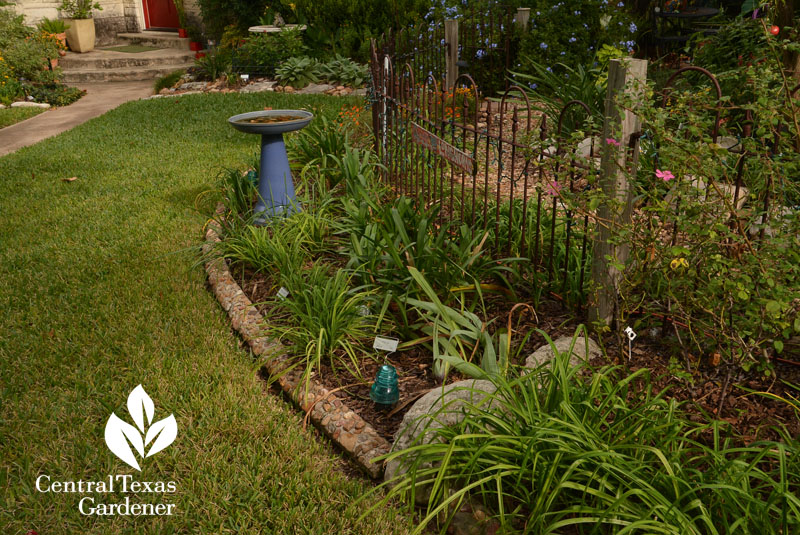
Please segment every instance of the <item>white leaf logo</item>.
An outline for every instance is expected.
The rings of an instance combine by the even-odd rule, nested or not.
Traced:
[[[144,444],[145,446],[150,443],[153,439],[156,439],[146,456],[151,456],[167,447],[173,442],[177,435],[177,425],[173,414],[168,417],[157,422],[150,427],[147,432]]]
[[[147,417],[148,426],[152,421],[154,410],[154,403],[140,384],[130,393],[127,402],[127,408],[134,422],[143,434],[145,431],[143,412]]]
[[[122,420],[114,413],[109,417],[105,430],[105,440],[111,452],[127,464],[137,470],[141,470],[134,451],[142,458],[151,456],[169,446],[175,439],[177,435],[177,424],[173,414],[151,425],[155,410],[153,402],[140,384],[130,393],[127,402],[127,407],[132,419],[138,428]],[[153,443],[145,456],[145,447],[152,442]]]

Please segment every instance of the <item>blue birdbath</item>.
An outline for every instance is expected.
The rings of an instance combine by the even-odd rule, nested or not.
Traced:
[[[256,217],[254,222],[257,226],[265,224],[267,219],[278,216],[285,216],[301,209],[296,199],[294,186],[282,133],[299,130],[308,125],[313,117],[312,113],[301,110],[268,110],[245,113],[230,117],[228,121],[234,128],[242,132],[261,135],[260,174],[258,188],[259,198],[254,210]]]

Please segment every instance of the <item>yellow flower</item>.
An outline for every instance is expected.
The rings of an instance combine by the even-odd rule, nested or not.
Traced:
[[[684,257],[680,257],[680,258],[673,259],[670,263],[671,270],[675,270],[681,267],[686,268],[690,267],[688,262]]]

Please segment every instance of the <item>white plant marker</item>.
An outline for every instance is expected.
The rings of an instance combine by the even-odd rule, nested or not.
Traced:
[[[289,292],[285,287],[281,287],[278,291],[277,293],[277,297],[282,300],[284,300],[288,297],[289,293]]]
[[[392,353],[396,351],[399,343],[399,340],[395,338],[376,336],[374,340],[373,348],[379,351],[385,351],[389,353]]]
[[[637,337],[637,335],[629,325],[624,331],[628,338],[629,344],[629,360],[632,359],[632,344],[633,340]]]

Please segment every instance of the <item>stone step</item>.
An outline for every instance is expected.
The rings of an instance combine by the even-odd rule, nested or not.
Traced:
[[[63,73],[62,81],[66,83],[78,83],[144,80],[152,79],[194,65],[194,53],[187,51],[172,49],[161,49],[135,53],[129,53],[110,50],[96,49],[91,52],[80,54],[69,52],[60,60],[59,65]]]
[[[152,46],[162,48],[168,48],[184,50],[189,50],[189,38],[180,38],[177,33],[170,32],[148,31],[144,31],[139,33],[121,33],[117,34],[118,40],[123,44],[132,44],[146,46]]]
[[[85,70],[63,71],[62,82],[69,84],[75,84],[95,82],[111,82],[145,80],[153,80],[178,70],[184,70],[192,64],[168,64],[167,65],[136,67],[131,67],[116,69],[91,69]]]
[[[180,64],[192,64],[194,60],[194,52],[172,49],[163,49],[138,53],[127,53],[108,50],[96,49],[92,52],[81,54],[69,53],[59,61],[59,66],[65,71],[113,69]]]

